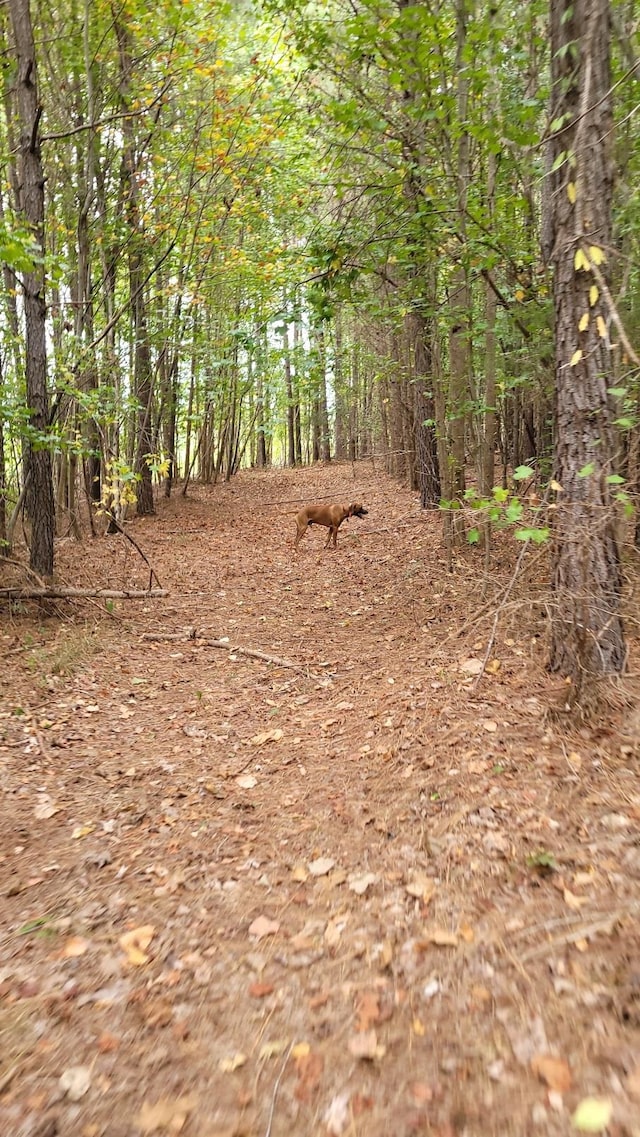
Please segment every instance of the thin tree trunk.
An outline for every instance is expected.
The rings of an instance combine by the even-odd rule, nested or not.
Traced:
[[[601,286],[606,277],[606,252],[611,246],[612,144],[613,125],[609,53],[610,17],[608,0],[551,0],[552,120],[564,122],[562,132],[552,137],[552,162],[561,151],[572,155],[572,162],[564,161],[552,175],[551,186],[554,289],[557,422],[555,476],[562,487],[554,526],[552,575],[555,599],[552,615],[550,668],[572,679],[567,703],[583,700],[585,678],[623,671],[627,655],[620,616],[621,576],[613,507],[607,477],[614,473],[613,409],[608,391],[612,362],[606,328],[607,310]]]
[[[40,121],[42,109],[38,99],[35,51],[28,0],[8,0],[17,62],[16,86],[20,135],[18,171],[19,185],[19,207],[42,255],[42,261],[34,266],[33,271],[23,274],[21,282],[24,302],[26,392],[30,427],[36,436],[47,432],[49,425],[49,404],[47,386],[45,280],[44,265],[44,181],[40,143]],[[26,471],[25,475],[27,512],[31,521],[30,567],[41,577],[53,575],[54,558],[55,506],[53,492],[50,450],[25,442]]]

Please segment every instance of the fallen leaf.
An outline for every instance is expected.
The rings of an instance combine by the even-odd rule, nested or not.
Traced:
[[[360,1032],[366,1032],[370,1030],[372,1024],[380,1020],[380,1009],[379,998],[376,992],[368,991],[364,991],[360,995],[357,1001],[356,1008],[357,1017],[356,1024],[356,1029]]]
[[[325,990],[310,998],[308,1004],[310,1010],[315,1010],[325,1006],[328,1002],[330,997],[330,991]]]
[[[531,1061],[531,1067],[534,1074],[550,1089],[564,1094],[571,1088],[572,1078],[569,1066],[565,1060],[549,1054],[535,1054]]]
[[[54,804],[50,796],[46,794],[39,794],[34,809],[34,817],[39,820],[49,819],[59,812],[59,808]]]
[[[140,966],[150,961],[146,951],[155,933],[155,927],[151,925],[144,925],[123,934],[119,939],[119,944],[125,952],[129,963],[133,966]]]
[[[481,725],[486,731],[491,733],[496,732],[498,728],[498,724],[493,720],[488,720],[486,719],[481,721]]]
[[[235,778],[235,782],[240,788],[251,789],[257,785],[258,779],[253,775],[241,775]]]
[[[408,894],[421,900],[425,904],[429,902],[435,893],[436,887],[436,883],[434,879],[429,877],[423,873],[414,873],[406,883],[405,888]]]
[[[346,926],[348,917],[344,915],[336,917],[329,921],[325,929],[323,938],[329,948],[335,948],[339,942],[343,932]]]
[[[269,935],[277,934],[280,928],[280,924],[277,920],[272,920],[262,914],[253,921],[248,930],[250,935],[259,940]]]
[[[458,935],[445,929],[437,928],[427,932],[425,939],[437,946],[457,946],[458,942]]]
[[[261,746],[269,742],[276,742],[282,739],[284,733],[282,729],[278,728],[265,731],[259,733],[251,739],[251,743],[257,746]]]
[[[375,883],[377,879],[376,874],[370,872],[357,876],[350,876],[348,885],[349,889],[359,895],[363,895],[371,885]]]
[[[432,1101],[434,1096],[433,1088],[426,1083],[418,1081],[409,1085],[409,1091],[414,1102],[418,1105],[423,1105]]]
[[[171,1133],[179,1133],[183,1129],[189,1114],[194,1108],[197,1100],[192,1094],[173,1099],[162,1098],[154,1104],[144,1102],[135,1121],[136,1126],[144,1135],[161,1130],[165,1130]]]
[[[274,992],[274,985],[270,983],[266,983],[254,982],[249,987],[249,995],[254,998],[263,998]]]
[[[378,1043],[376,1031],[374,1029],[354,1034],[348,1041],[348,1049],[353,1056],[359,1059],[371,1060],[383,1057],[387,1049]]]
[[[298,1076],[298,1081],[294,1090],[294,1095],[297,1100],[307,1102],[311,1099],[320,1082],[324,1067],[324,1057],[317,1051],[313,1051],[307,1046],[307,1052],[295,1057],[296,1046],[292,1049],[292,1054],[295,1058],[295,1063]]]
[[[480,658],[471,657],[459,663],[459,670],[469,675],[477,675],[481,673],[483,668],[483,662]]]
[[[94,826],[90,824],[75,827],[71,835],[73,840],[77,840],[82,838],[92,833],[94,828]]]
[[[87,940],[79,936],[73,936],[66,941],[62,950],[62,958],[77,958],[85,954],[88,949],[89,945]]]
[[[583,1132],[596,1133],[600,1132],[608,1126],[612,1113],[612,1104],[610,1100],[598,1098],[585,1098],[578,1105],[571,1119],[573,1127]]]
[[[76,1102],[80,1100],[89,1090],[91,1083],[91,1068],[88,1066],[78,1065],[65,1069],[59,1079],[59,1085],[61,1090],[71,1101]]]
[[[340,1137],[346,1128],[350,1121],[349,1103],[351,1094],[348,1090],[334,1096],[324,1115],[323,1120],[327,1127],[327,1131],[330,1137]]]
[[[335,865],[335,860],[327,857],[320,857],[308,864],[309,873],[316,877],[327,875]]]
[[[288,1043],[283,1040],[273,1040],[262,1045],[259,1052],[259,1060],[269,1059],[280,1056],[287,1048]]]
[[[231,1073],[243,1066],[247,1060],[247,1056],[241,1052],[237,1052],[233,1056],[221,1059],[219,1063],[219,1069],[224,1073]]]
[[[564,900],[568,907],[574,910],[578,910],[586,903],[588,903],[588,898],[579,896],[571,892],[568,888],[564,888],[563,895]]]
[[[308,878],[308,874],[304,865],[296,865],[291,872],[291,879],[298,883],[305,883]]]

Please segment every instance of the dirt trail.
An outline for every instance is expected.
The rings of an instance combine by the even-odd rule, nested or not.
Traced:
[[[483,657],[490,621],[473,623],[482,588],[482,555],[464,550],[448,575],[440,542],[440,520],[369,464],[242,474],[234,482],[158,503],[158,514],[131,527],[170,595],[152,603],[120,605],[109,618],[87,605],[3,617],[0,740],[0,1132],[22,1137],[125,1137],[152,1132],[214,1137],[477,1135],[567,1134],[579,1100],[594,1095],[612,1104],[610,1134],[640,1134],[640,870],[637,723],[632,714],[596,734],[561,735],[545,726],[543,710],[555,687],[545,674],[539,623],[528,602],[539,586],[524,580],[501,624],[489,672],[475,690],[467,661]],[[121,537],[84,543],[60,542],[58,564],[67,583],[144,587],[149,572]],[[293,556],[294,517],[299,501],[364,499],[370,515],[343,523],[336,552],[322,550],[326,531],[312,529]],[[496,546],[490,588],[508,579],[513,558],[507,543]],[[146,642],[144,633],[177,634],[191,626],[205,638]],[[242,655],[234,645],[295,662],[292,669]],[[231,650],[206,645],[227,636]]]

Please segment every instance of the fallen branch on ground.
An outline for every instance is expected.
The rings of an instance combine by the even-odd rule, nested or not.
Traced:
[[[225,649],[230,653],[242,655],[271,663],[275,665],[300,671],[302,670],[301,665],[293,661],[270,654],[257,649],[247,648],[232,644],[228,639],[208,639],[204,633],[193,628],[188,628],[180,633],[144,633],[141,637],[143,641],[152,642],[183,642],[198,641],[205,647]]]
[[[0,588],[0,600],[65,599],[71,598],[114,599],[142,599],[162,597],[168,595],[168,591],[160,588],[143,590],[129,590],[59,587],[52,586],[39,589],[26,589],[17,587],[7,588]]]

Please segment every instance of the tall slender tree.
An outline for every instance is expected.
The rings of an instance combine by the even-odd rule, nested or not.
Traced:
[[[32,233],[36,252],[32,268],[20,276],[24,307],[26,396],[29,413],[30,432],[24,443],[25,465],[26,507],[31,523],[30,565],[40,576],[52,576],[54,565],[55,509],[52,482],[51,455],[43,439],[49,427],[49,406],[47,382],[44,244],[44,178],[41,155],[40,126],[42,111],[38,94],[36,58],[29,0],[10,0],[9,6],[16,61],[15,87],[20,133],[18,167],[18,209]]]
[[[561,488],[554,535],[553,578],[556,600],[552,620],[551,667],[572,679],[574,699],[582,696],[585,678],[623,671],[626,654],[620,614],[621,574],[609,480],[614,474],[613,414],[609,390],[613,364],[607,330],[606,269],[611,240],[612,163],[611,148],[613,122],[610,74],[610,0],[551,0],[552,136],[551,140],[550,255],[554,270],[556,421],[555,472]]]

